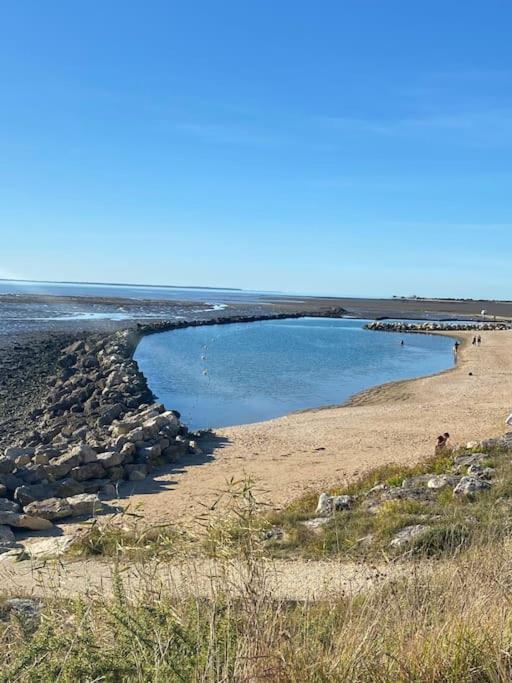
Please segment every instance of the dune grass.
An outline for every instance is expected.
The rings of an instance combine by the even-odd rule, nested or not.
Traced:
[[[0,640],[3,658],[0,681],[43,682],[107,681],[204,682],[234,681],[331,682],[466,682],[471,683],[511,681],[512,672],[512,548],[508,542],[490,538],[487,543],[449,561],[437,562],[427,572],[414,564],[406,575],[355,595],[341,595],[318,602],[300,602],[274,598],[267,590],[268,563],[261,562],[262,549],[255,540],[242,548],[240,556],[241,589],[233,590],[229,581],[220,581],[210,598],[184,597],[177,591],[156,591],[150,576],[134,595],[125,590],[121,572],[115,572],[115,595],[111,598],[100,595],[63,602],[55,593],[45,599],[39,620],[12,617],[0,622]],[[225,558],[225,568],[234,566],[219,546],[216,556]]]

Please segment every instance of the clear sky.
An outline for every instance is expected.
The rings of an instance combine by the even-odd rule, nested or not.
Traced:
[[[122,1],[112,0],[10,0],[0,7],[0,277],[208,285],[348,295],[418,294],[510,298],[512,238],[512,5],[509,1],[284,0]]]

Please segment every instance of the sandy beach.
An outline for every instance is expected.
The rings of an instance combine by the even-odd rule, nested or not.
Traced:
[[[297,413],[266,422],[217,430],[214,440],[204,445],[209,456],[192,456],[171,471],[136,485],[129,507],[140,505],[148,522],[189,520],[204,512],[204,506],[212,503],[232,478],[250,477],[254,481],[260,497],[277,508],[308,490],[318,491],[344,482],[365,470],[390,462],[413,463],[432,454],[436,435],[448,430],[454,443],[476,440],[504,433],[504,420],[512,405],[512,332],[483,332],[481,347],[471,346],[472,333],[456,333],[463,342],[456,368],[437,375],[378,387],[355,397],[349,405]]]

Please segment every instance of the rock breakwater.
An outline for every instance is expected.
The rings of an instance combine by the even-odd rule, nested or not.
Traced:
[[[187,453],[201,453],[200,449],[185,425],[181,423],[179,413],[157,402],[133,358],[134,350],[143,335],[190,326],[221,324],[293,317],[304,317],[304,313],[221,317],[202,321],[165,321],[142,325],[108,335],[92,335],[69,344],[62,349],[56,363],[57,371],[48,381],[48,387],[40,406],[30,412],[31,430],[11,435],[10,443],[0,458],[0,554],[17,546],[12,529],[42,530],[51,528],[56,520],[93,514],[106,508],[105,501],[117,497],[116,485],[122,480],[137,481],[144,479],[156,466],[175,461]],[[344,309],[334,308],[319,312],[320,317],[342,316]]]
[[[506,330],[512,329],[512,323],[506,322],[455,322],[457,323],[438,321],[412,322],[401,321],[375,321],[365,325],[365,329],[371,330],[395,332],[410,332],[451,331],[483,331]]]

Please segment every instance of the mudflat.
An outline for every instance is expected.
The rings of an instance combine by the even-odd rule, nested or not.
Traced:
[[[308,490],[319,491],[345,482],[365,470],[390,462],[413,463],[432,455],[438,433],[449,431],[453,442],[466,442],[498,435],[505,431],[504,421],[512,406],[512,331],[495,331],[482,333],[482,344],[479,348],[470,343],[472,333],[457,332],[457,337],[463,340],[456,368],[437,375],[378,387],[357,396],[347,405],[298,413],[265,422],[216,430],[212,438],[203,442],[205,456],[190,456],[176,467],[134,487],[130,501],[131,505],[140,505],[147,522],[193,519],[216,500],[220,491],[226,490],[228,480],[248,477],[253,480],[260,498],[278,508]]]

